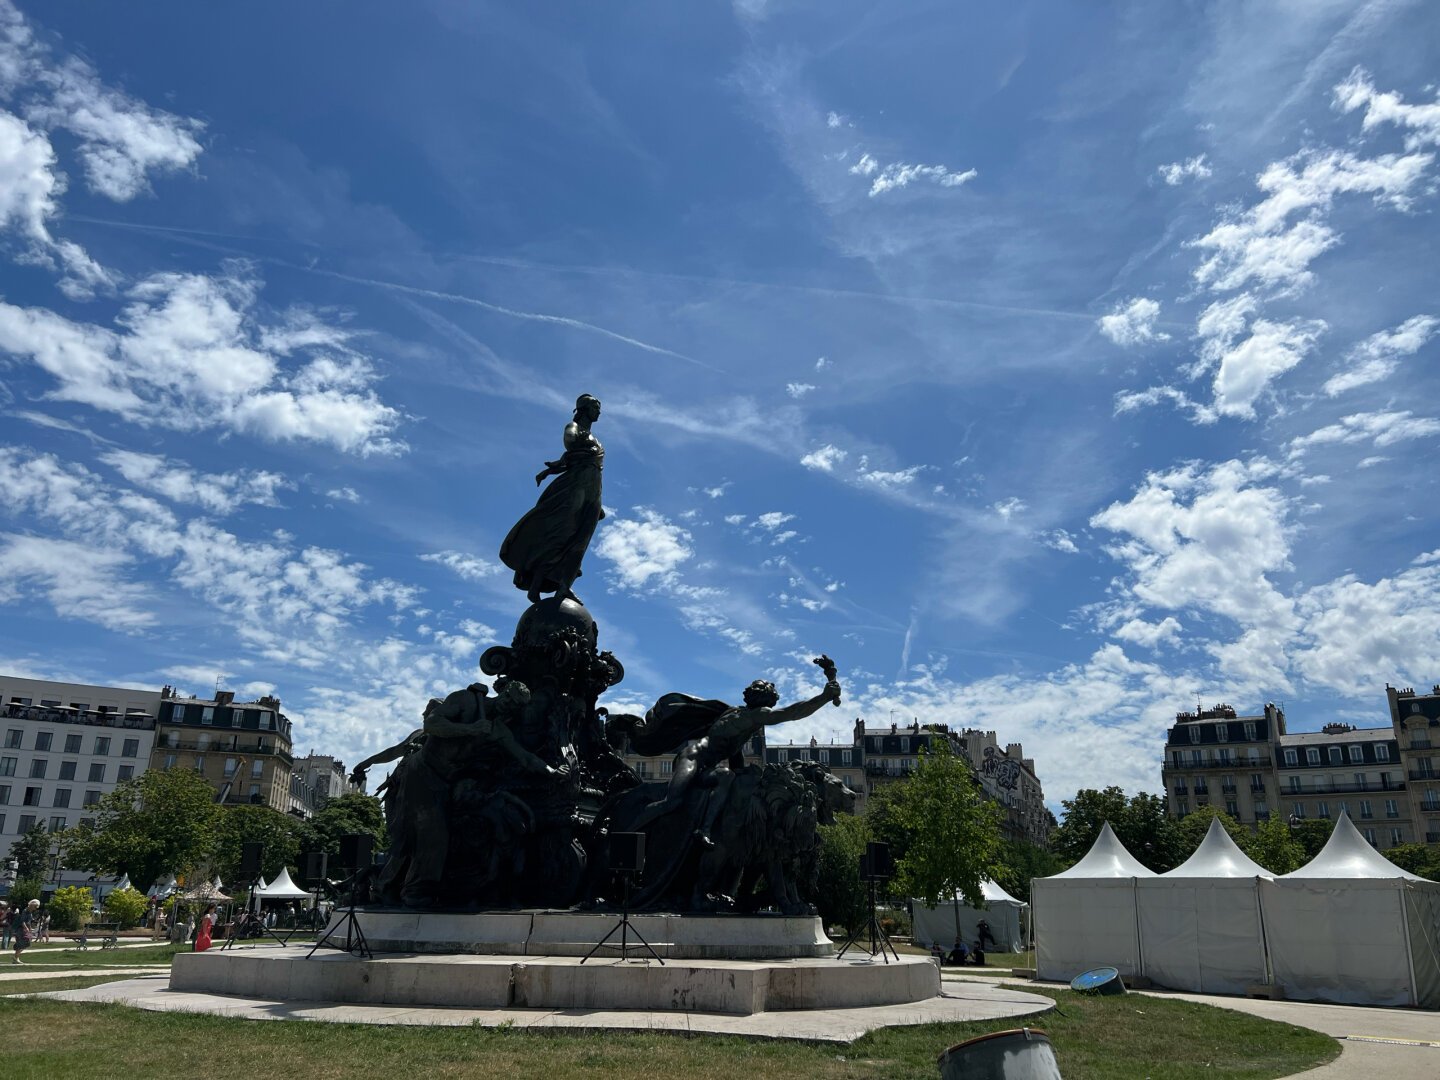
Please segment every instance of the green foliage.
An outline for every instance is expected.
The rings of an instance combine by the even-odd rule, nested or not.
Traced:
[[[122,930],[138,924],[145,912],[147,904],[146,896],[137,890],[128,887],[123,889],[115,889],[108,893],[104,902],[104,909],[109,920],[119,923]]]
[[[981,879],[994,876],[1000,848],[1000,808],[984,796],[966,760],[953,754],[945,740],[936,740],[921,756],[917,769],[909,778],[894,785],[890,813],[907,838],[902,857],[897,859],[897,885],[903,893],[932,906],[961,893],[972,906],[983,906]]]
[[[243,843],[260,843],[265,847],[261,870],[267,880],[272,879],[286,866],[296,867],[296,856],[300,849],[299,828],[302,824],[298,819],[263,805],[244,804],[222,808],[216,829],[210,869],[232,887],[237,889],[250,883],[240,881],[240,866]]]
[[[1382,853],[1389,860],[1406,871],[1440,882],[1440,848],[1421,844],[1402,844],[1388,849]]]
[[[1181,863],[1188,858],[1202,843],[1213,820],[1219,820],[1223,828],[1241,849],[1247,851],[1251,840],[1251,834],[1247,828],[1223,810],[1211,805],[1200,806],[1176,823]]]
[[[48,904],[52,928],[56,930],[73,931],[81,929],[91,918],[94,896],[89,888],[82,886],[68,886],[57,889]]]
[[[49,855],[51,838],[43,824],[37,824],[11,846],[9,857],[17,861],[17,878],[43,877],[49,869]]]
[[[872,836],[870,826],[866,819],[847,815],[839,815],[833,825],[819,826],[822,845],[819,858],[817,878],[817,895],[812,898],[824,923],[828,925],[838,924],[850,930],[865,922],[869,914],[868,891],[858,876],[859,860]]]
[[[1033,878],[1050,876],[1064,870],[1067,865],[1059,856],[1037,845],[1024,841],[1013,841],[1003,845],[993,878],[999,885],[1016,898],[1028,902],[1030,891],[1030,883]]]
[[[1285,874],[1299,868],[1307,861],[1305,850],[1293,835],[1288,822],[1282,817],[1272,816],[1269,820],[1259,823],[1255,834],[1249,837],[1247,844],[1243,845],[1247,854],[1264,868],[1275,874]]]
[[[215,831],[220,815],[211,786],[199,775],[186,769],[150,770],[104,794],[94,810],[94,824],[68,831],[70,864],[104,875],[128,874],[135,884],[147,887],[166,873],[187,873],[208,857],[214,846]]]
[[[1164,872],[1172,869],[1192,853],[1193,847],[1182,851],[1182,841],[1175,822],[1166,816],[1164,797],[1142,792],[1128,798],[1120,787],[1111,786],[1101,790],[1081,789],[1072,800],[1063,800],[1064,820],[1051,836],[1051,850],[1070,866],[1086,854],[1098,836],[1105,821],[1109,821],[1118,838],[1139,861],[1155,872]]]
[[[1333,822],[1323,819],[1308,819],[1301,821],[1297,821],[1293,826],[1289,826],[1293,837],[1303,851],[1303,861],[1308,861],[1316,856],[1328,840],[1333,830]]]
[[[5,899],[9,903],[23,907],[32,899],[40,899],[44,888],[44,880],[39,875],[19,877],[12,885]]]
[[[336,798],[327,800],[309,820],[297,823],[297,840],[300,852],[322,852],[331,856],[332,860],[339,855],[341,838],[348,834],[367,833],[373,837],[375,852],[386,850],[386,833],[381,800],[374,796],[356,792],[349,792]]]

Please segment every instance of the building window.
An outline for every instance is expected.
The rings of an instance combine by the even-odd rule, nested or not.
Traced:
[[[18,758],[12,757],[0,757],[0,776],[11,776],[15,775]]]
[[[1298,758],[1297,751],[1292,748],[1288,748],[1283,751],[1284,757],[1284,761],[1287,766],[1296,766],[1298,763]]]
[[[214,721],[214,715],[215,711],[213,707],[206,706],[202,709],[201,720],[201,724],[206,725],[212,725]]]
[[[1392,827],[1390,830],[1390,846],[1393,847],[1403,843],[1403,828],[1399,827]]]
[[[134,766],[130,765],[123,765],[119,767],[117,781],[122,782],[133,779],[134,770]]]
[[[94,754],[98,756],[109,755],[111,739],[105,736],[97,736],[95,740],[94,749]]]
[[[1225,803],[1226,811],[1232,818],[1238,818],[1239,815],[1238,802],[1232,799],[1227,799]]]
[[[1324,819],[1330,819],[1330,813],[1328,801],[1322,800],[1317,803],[1317,817]]]
[[[1199,726],[1194,724],[1186,725],[1190,743],[1198,743],[1200,740]]]
[[[1224,747],[1219,749],[1218,754],[1218,759],[1221,764],[1230,764],[1232,761],[1232,753],[1229,747]]]
[[[1178,804],[1177,815],[1183,817],[1189,813],[1189,804],[1187,799],[1182,798],[1178,800]]]
[[[1306,759],[1308,765],[1319,765],[1321,760],[1319,748],[1311,747],[1306,749]]]
[[[21,815],[18,820],[18,834],[23,836],[29,833],[34,828],[36,819],[35,815]]]
[[[852,751],[849,749],[841,749],[841,764],[844,766],[850,766],[852,763]]]
[[[8,729],[4,746],[7,748],[21,748],[21,743],[23,732],[19,729]]]
[[[1298,820],[1302,820],[1306,818],[1306,813],[1304,804],[1299,802],[1292,803],[1292,817]]]
[[[1257,727],[1255,721],[1248,721],[1244,723],[1245,740],[1252,742],[1257,740]]]
[[[52,733],[43,731],[37,731],[35,735],[35,739],[34,750],[42,752],[47,752],[51,749],[52,739]]]
[[[1364,828],[1363,833],[1364,837],[1369,844],[1373,847],[1378,847],[1377,842],[1375,829],[1371,828]]]
[[[4,834],[5,819],[5,815],[0,813],[0,834]]]
[[[124,739],[122,746],[121,757],[134,758],[138,756],[139,739]]]
[[[1258,818],[1264,819],[1268,817],[1269,812],[1268,807],[1268,803],[1264,800],[1257,799],[1254,804],[1255,812]]]
[[[175,754],[167,754],[164,758],[163,768],[167,770],[171,769],[176,766],[177,758]]]
[[[1217,742],[1224,742],[1228,741],[1228,724],[1222,723],[1214,724],[1214,731]]]
[[[102,763],[93,763],[90,765],[88,777],[89,782],[95,782],[104,783],[106,766]]]
[[[1391,799],[1387,799],[1384,803],[1386,818],[1399,818],[1399,813],[1397,800]]]
[[[1183,766],[1183,755],[1181,751],[1176,750],[1172,752],[1172,763],[1173,767],[1179,768]]]
[[[1389,749],[1388,744],[1382,743],[1378,743],[1374,745],[1375,757],[1377,761],[1385,762],[1390,760]]]
[[[1329,753],[1329,758],[1330,764],[1335,765],[1343,764],[1343,751],[1341,747],[1335,746],[1328,747]]]
[[[48,765],[48,759],[32,759],[29,777],[42,779],[46,776]]]
[[[205,760],[203,755],[196,755],[194,758],[194,770],[199,774],[204,774],[204,766]]]
[[[1259,773],[1252,773],[1250,779],[1250,784],[1252,791],[1263,791],[1265,787],[1265,778],[1263,774]]]
[[[1201,764],[1202,758],[1202,752],[1198,749],[1193,749],[1189,751],[1190,757],[1190,763],[1192,767],[1197,767]]]
[[[262,777],[263,773],[263,762],[258,760],[253,762],[252,761],[251,772],[252,779],[258,779]]]
[[[52,833],[57,833],[62,831],[66,828],[67,820],[64,815],[57,815],[51,817],[49,824],[49,831]]]
[[[77,766],[77,762],[73,761],[62,761],[60,767],[59,780],[74,780]]]
[[[235,758],[231,757],[226,757],[223,768],[223,777],[227,779],[232,778],[237,766],[237,762]]]
[[[78,734],[67,734],[65,741],[64,752],[68,754],[79,754],[81,751],[81,736]]]
[[[673,767],[673,760],[669,759],[666,759],[661,762],[661,775],[668,775],[672,773]]]
[[[1360,800],[1359,805],[1361,819],[1369,819],[1373,818],[1372,804],[1370,800]]]
[[[1351,744],[1348,749],[1349,758],[1352,763],[1360,763],[1364,761],[1363,746],[1356,744]]]
[[[11,785],[0,785],[0,805],[8,805],[10,799],[11,789]],[[1,828],[0,832],[4,832]]]
[[[256,784],[249,785],[248,796],[252,802],[258,801],[260,797],[260,785]]]
[[[41,788],[34,786],[27,786],[23,800],[21,805],[32,806],[36,806],[40,805]]]

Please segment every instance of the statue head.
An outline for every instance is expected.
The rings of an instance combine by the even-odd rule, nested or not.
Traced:
[[[768,681],[756,679],[742,692],[746,707],[774,707],[778,702],[779,698],[774,684]]]
[[[593,422],[599,418],[601,411],[601,401],[590,394],[582,394],[577,398],[575,408],[575,416],[576,420],[585,419]]]

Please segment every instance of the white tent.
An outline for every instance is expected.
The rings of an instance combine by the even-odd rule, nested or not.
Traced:
[[[309,897],[310,893],[294,884],[288,872],[288,868],[282,867],[281,871],[268,885],[263,883],[255,890],[263,900],[284,900],[305,899]]]
[[[1032,916],[1037,952],[1037,975],[1039,979],[1065,980],[1096,966],[1114,966],[1123,975],[1139,974],[1143,968],[1135,895],[1137,880],[1156,876],[1129,853],[1106,822],[1090,851],[1076,865],[1059,874],[1032,881]]]
[[[1135,895],[1144,975],[1158,985],[1168,988],[1210,993],[1246,993],[1250,986],[1268,982],[1264,935],[1256,880],[1274,876],[1247,857],[1215,818],[1201,844],[1185,863],[1162,875],[1138,880]]]
[[[163,880],[152,887],[149,895],[151,899],[165,899],[177,890],[177,883],[175,875],[172,873]]]
[[[1030,905],[1013,897],[996,883],[988,879],[982,879],[981,886],[985,906],[981,909],[971,908],[959,894],[952,901],[931,907],[912,901],[914,941],[926,947],[937,943],[948,951],[956,938],[957,912],[961,937],[968,946],[978,940],[978,922],[986,921],[993,937],[995,949],[1017,951],[1023,948],[1022,911]]]
[[[1343,810],[1325,846],[1311,862],[1295,872],[1260,884],[1260,895],[1274,979],[1289,997],[1371,1005],[1440,1008],[1440,884],[1416,877],[1385,859],[1365,841]]]

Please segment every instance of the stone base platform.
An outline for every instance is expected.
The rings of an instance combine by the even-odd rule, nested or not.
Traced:
[[[598,957],[582,965],[579,957],[381,954],[370,960],[324,949],[307,959],[308,949],[275,947],[177,954],[171,969],[170,990],[288,1001],[343,1002],[372,1005],[500,1009],[686,1011],[748,1015],[766,1012],[882,1006],[926,1001],[940,994],[940,971],[930,958],[905,956],[888,964],[866,959],[801,958],[764,961],[707,960],[623,961]]]
[[[467,913],[417,912],[398,910],[359,910],[356,917],[373,951],[446,954],[466,953],[505,956],[582,957],[619,922],[618,914],[544,910]],[[833,956],[836,950],[818,917],[725,914],[719,915],[637,914],[630,917],[631,924],[663,959],[704,959],[759,960]]]
[[[940,995],[921,1002],[862,1008],[767,1012],[744,1015],[673,1010],[637,1011],[448,1008],[281,1001],[272,996],[246,997],[171,990],[165,976],[149,976],[86,988],[35,995],[61,1001],[108,1002],[154,1011],[178,1011],[252,1020],[281,1020],[426,1026],[504,1026],[528,1030],[673,1032],[681,1035],[710,1034],[825,1042],[842,1045],[882,1027],[1034,1016],[1054,1007],[1052,999],[979,980],[947,980]]]

